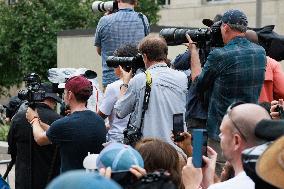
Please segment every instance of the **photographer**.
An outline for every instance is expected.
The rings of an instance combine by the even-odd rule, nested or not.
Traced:
[[[122,142],[123,140],[123,131],[126,127],[130,116],[126,116],[126,117],[122,119],[118,119],[116,115],[116,110],[115,112],[114,106],[119,97],[120,93],[120,87],[122,83],[123,85],[123,72],[121,71],[121,67],[119,66],[114,69],[116,74],[120,79],[108,85],[106,88],[102,102],[99,108],[98,114],[104,119],[108,117],[109,119],[109,123],[110,127],[107,134],[107,141],[118,142]],[[129,44],[126,44],[117,49],[114,53],[114,56],[121,57],[131,57],[136,56],[137,53],[138,55],[138,51],[137,47]]]
[[[99,22],[97,26],[95,37],[95,45],[97,49],[98,54],[102,56],[103,76],[102,80],[104,87],[118,79],[115,75],[113,69],[108,67],[106,64],[106,60],[107,56],[111,56],[115,50],[123,44],[128,43],[137,43],[144,37],[149,33],[149,25],[148,20],[144,14],[138,13],[134,11],[134,7],[137,3],[137,0],[117,0],[119,10],[115,13],[108,15],[102,17]]]
[[[188,35],[187,36],[189,43],[188,47],[191,53],[191,72],[192,81],[196,84],[197,92],[201,94],[210,90],[211,96],[209,101],[207,125],[209,140],[209,145],[213,146],[218,153],[221,154],[220,146],[218,141],[220,140],[218,134],[220,133],[219,126],[228,106],[235,101],[240,101],[257,103],[264,79],[265,66],[266,62],[265,50],[261,47],[248,41],[245,37],[248,23],[246,15],[242,12],[238,10],[229,10],[224,13],[222,19],[221,32],[223,41],[225,45],[223,48],[217,48],[210,52],[205,64],[203,68],[201,68],[197,47],[195,42],[192,41]],[[223,161],[220,158],[219,161]]]
[[[51,143],[56,144],[60,147],[61,161],[61,173],[70,170],[83,168],[83,161],[88,152],[98,154],[103,148],[102,144],[105,142],[106,131],[103,119],[92,111],[87,109],[86,106],[87,101],[92,94],[93,89],[92,84],[89,80],[82,76],[75,76],[68,79],[65,85],[64,94],[64,103],[70,107],[71,114],[49,125],[43,122],[36,111],[30,108],[29,107],[26,113],[26,117],[32,126],[33,134],[36,143],[40,145],[46,145]]]
[[[161,139],[174,145],[170,137],[173,126],[173,114],[181,113],[185,113],[185,107],[187,87],[187,76],[183,73],[169,68],[165,62],[167,58],[168,50],[166,41],[161,37],[153,35],[149,35],[140,42],[138,48],[143,56],[143,60],[146,68],[146,72],[137,74],[130,80],[132,74],[124,71],[123,76],[123,84],[120,91],[121,95],[115,106],[118,117],[123,118],[132,112],[128,127],[136,128],[141,131],[141,134],[146,137],[155,137]]]
[[[19,110],[12,119],[12,123],[9,131],[8,138],[8,142],[9,146],[8,151],[10,155],[11,153],[12,161],[16,159],[15,174],[15,189],[41,189],[45,188],[48,182],[53,178],[59,174],[60,160],[58,149],[55,145],[39,146],[33,139],[32,132],[32,128],[30,124],[26,119],[25,112],[26,114],[26,109],[22,110]],[[60,117],[54,110],[56,106],[56,102],[61,102],[61,100],[53,90],[51,84],[47,83],[43,83],[40,88],[45,91],[45,96],[44,100],[40,102],[35,104],[35,106],[42,121],[48,124],[50,124],[60,118]]]

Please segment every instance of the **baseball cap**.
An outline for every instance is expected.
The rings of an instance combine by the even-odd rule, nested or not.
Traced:
[[[42,83],[40,87],[41,90],[45,91],[45,98],[51,98],[60,103],[62,102],[61,98],[57,95],[58,94],[54,92],[53,87],[51,83]]]
[[[227,11],[223,14],[221,21],[222,20],[223,23],[227,23],[233,25],[239,26],[243,26],[244,28],[245,29],[246,29],[248,24],[247,17],[242,11],[236,9],[232,9]]]
[[[273,141],[280,137],[284,135],[284,120],[270,120],[264,119],[257,123],[257,125],[255,129],[255,135],[259,138],[264,139],[268,141]]]
[[[69,171],[65,173],[62,174],[54,179],[47,187],[47,189],[96,189],[94,188],[103,189],[122,189],[119,185],[110,179],[108,179],[96,173],[92,172],[87,172],[84,170],[77,170],[73,171]]]
[[[75,94],[81,94],[87,96],[91,96],[92,94],[93,89],[92,84],[88,79],[81,75],[80,76],[76,76],[72,77],[67,80],[65,85],[65,89],[74,93]]]
[[[259,177],[260,177],[265,181],[278,188],[284,188],[284,140],[284,136],[282,136],[282,137],[275,141],[272,145],[268,147],[260,157],[257,162],[256,167],[256,171]]]
[[[144,168],[144,162],[139,152],[134,149],[130,146],[119,143],[111,143],[103,149],[99,155],[97,159],[97,169],[109,167],[114,171],[128,171],[131,167],[133,165],[137,165],[143,168]]]

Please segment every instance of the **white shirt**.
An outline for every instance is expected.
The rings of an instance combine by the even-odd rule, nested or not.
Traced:
[[[148,108],[145,113],[145,117],[142,128],[143,137],[155,137],[170,143],[175,147],[171,139],[171,134],[173,127],[173,114],[181,113],[185,113],[186,109],[185,106],[186,102],[187,84],[187,78],[185,74],[179,71],[168,68],[165,63],[160,63],[154,65],[147,69],[151,72],[152,83],[149,102]],[[119,117],[123,117],[132,112],[130,123],[136,127],[140,127],[141,117],[146,85],[146,77],[144,72],[136,75],[129,81],[129,86],[124,96],[117,101],[115,108]]]
[[[108,116],[109,120],[110,128],[107,135],[108,141],[119,142],[121,142],[123,138],[123,131],[126,127],[129,119],[129,115],[122,119],[117,118],[116,113],[114,106],[120,94],[120,86],[123,82],[122,80],[118,80],[108,85],[107,86],[105,92],[104,97],[101,104],[99,108],[102,113]]]
[[[245,172],[243,171],[236,175],[235,177],[223,182],[217,183],[216,184],[210,185],[208,189],[255,189],[255,184],[251,178],[247,176]]]

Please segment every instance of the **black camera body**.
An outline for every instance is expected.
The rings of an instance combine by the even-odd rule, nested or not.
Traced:
[[[204,28],[195,29],[191,29],[179,28],[181,29],[175,28],[170,28],[162,29],[160,32],[160,36],[164,37],[168,45],[173,45],[171,46],[179,45],[183,43],[188,43],[186,36],[187,33],[195,43],[196,42],[198,47],[200,48],[204,48],[209,46],[212,47],[220,47],[224,46],[224,45],[221,33],[221,26],[222,22],[220,20],[219,22],[215,22],[211,27],[206,29]]]
[[[109,56],[107,57],[106,62],[107,66],[110,67],[116,68],[117,67],[120,65],[124,70],[128,72],[132,69],[132,72],[135,74],[138,69],[145,69],[145,66],[142,55],[138,53],[136,56],[132,57],[125,57]]]
[[[280,119],[284,119],[284,111],[282,106],[281,105],[277,105],[276,109],[274,110],[279,113],[279,117]]]
[[[39,75],[35,73],[32,73],[26,76],[25,76],[23,81],[27,82],[26,83],[26,89],[22,90],[20,90],[18,94],[18,98],[21,100],[26,100],[30,103],[33,103],[43,101],[45,98],[45,91],[41,90],[40,86],[41,86],[40,76]]]
[[[130,125],[128,125],[126,129],[123,132],[124,135],[123,144],[131,145],[131,146],[135,147],[136,143],[141,139],[143,135],[140,129],[134,126]]]

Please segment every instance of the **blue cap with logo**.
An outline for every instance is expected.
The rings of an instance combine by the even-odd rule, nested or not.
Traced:
[[[246,29],[247,25],[248,27],[248,22],[247,17],[242,11],[234,9],[232,9],[227,11],[223,14],[222,18],[222,22],[225,23],[238,26],[242,26]]]
[[[77,170],[73,171],[69,171],[65,173],[62,174],[54,179],[47,187],[47,189],[95,189],[93,188],[102,189],[122,189],[118,184],[110,179],[108,179],[96,173],[92,172],[87,173],[85,170]]]

